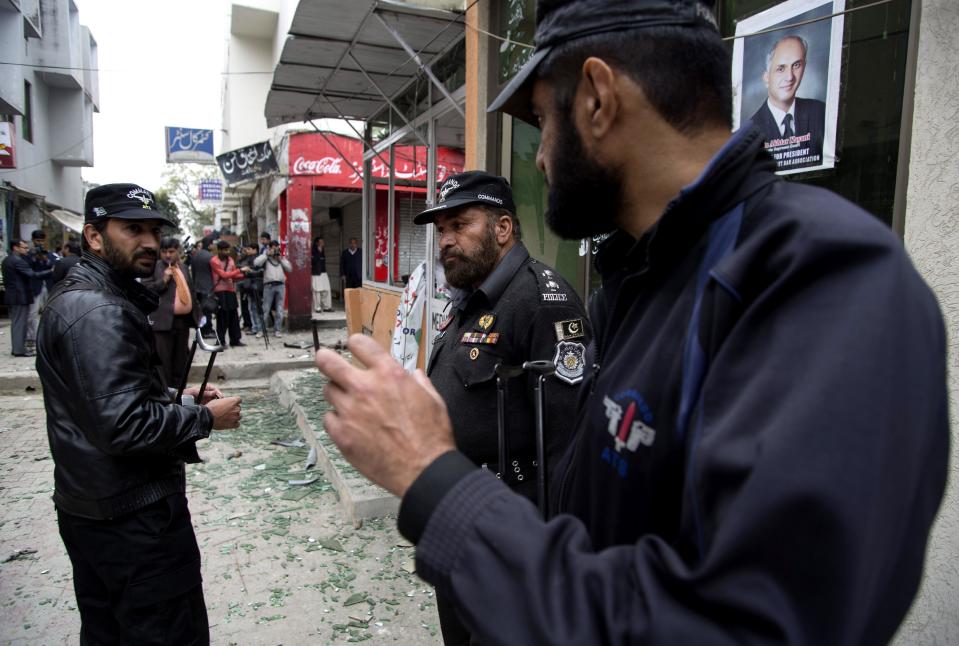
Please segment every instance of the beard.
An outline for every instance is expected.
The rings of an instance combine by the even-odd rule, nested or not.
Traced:
[[[622,181],[618,175],[587,156],[578,132],[569,115],[563,114],[559,125],[555,158],[552,165],[553,177],[548,186],[547,225],[561,238],[573,240],[591,237],[612,232],[616,227],[615,220],[621,206]]]
[[[440,259],[444,269],[447,283],[453,287],[460,289],[471,289],[483,281],[494,269],[498,259],[500,249],[496,241],[492,224],[489,224],[485,236],[476,252],[470,256],[448,248],[441,250]],[[456,264],[448,265],[447,261],[452,258],[458,259]]]
[[[128,256],[122,250],[115,246],[105,231],[102,236],[103,244],[102,254],[104,259],[118,273],[135,277],[148,277],[153,274],[157,257],[157,252],[151,249],[141,249]],[[138,264],[138,261],[143,258],[149,258],[153,260],[148,269]]]

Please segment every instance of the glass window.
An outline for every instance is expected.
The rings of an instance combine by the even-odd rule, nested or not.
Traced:
[[[375,144],[387,138],[391,133],[390,121],[391,111],[387,106],[371,118],[367,123],[370,140]]]
[[[437,61],[431,64],[431,68],[434,74],[443,84],[447,91],[451,93],[466,83],[466,73],[465,60],[466,52],[465,37],[459,41]],[[441,93],[435,92],[433,97],[434,103],[440,101],[444,98]]]
[[[582,295],[586,262],[580,254],[581,242],[564,240],[555,235],[546,225],[545,214],[547,199],[547,189],[544,178],[536,166],[535,159],[540,140],[540,131],[524,122],[514,119],[512,129],[511,162],[511,181],[524,243],[533,257],[553,267]]]
[[[33,143],[32,112],[32,86],[28,81],[24,81],[24,110],[21,119],[21,130],[23,139],[28,142]]]
[[[801,181],[830,189],[868,210],[888,224],[892,224],[900,134],[911,6],[909,0],[893,0],[889,3],[845,14],[836,139],[836,161],[835,168],[785,176],[792,181]],[[719,0],[719,18],[723,37],[734,36],[737,21],[780,4],[770,0]],[[845,8],[850,9],[869,4],[872,0],[847,0]]]
[[[512,42],[500,41],[499,52],[498,83],[503,84],[515,75],[532,54],[533,49],[515,43],[532,44],[535,28],[535,0],[503,0],[498,7],[498,26],[497,33]]]
[[[407,89],[392,100],[397,107],[405,119],[410,122],[428,106],[429,88],[430,80],[424,75],[418,75]],[[403,122],[398,120],[395,126],[398,128],[403,126]]]

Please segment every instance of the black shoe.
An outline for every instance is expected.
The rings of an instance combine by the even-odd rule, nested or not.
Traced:
[[[37,353],[30,351],[21,354],[13,353],[12,354],[13,356],[18,357],[35,357]]]
[[[230,346],[233,347],[243,347],[248,345],[240,341],[236,341],[238,342],[231,343]]]

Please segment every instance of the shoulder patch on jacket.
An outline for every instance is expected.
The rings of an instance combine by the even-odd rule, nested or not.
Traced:
[[[540,297],[543,302],[567,302],[569,298],[567,287],[563,279],[559,277],[556,271],[546,265],[535,260],[531,260],[527,267],[535,276]]]

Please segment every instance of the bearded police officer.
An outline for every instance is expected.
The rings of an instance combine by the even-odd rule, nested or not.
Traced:
[[[464,623],[484,646],[500,644],[883,644],[892,639],[919,586],[928,535],[945,487],[949,446],[945,329],[935,298],[913,267],[900,239],[875,217],[826,190],[780,178],[757,130],[746,127],[731,135],[730,60],[708,3],[697,0],[539,0],[534,53],[492,106],[541,127],[537,164],[549,183],[548,223],[565,238],[580,238],[613,230],[595,255],[603,286],[589,301],[594,333],[576,414],[567,420],[576,435],[558,470],[557,514],[544,523],[534,509],[454,449],[445,410],[423,375],[408,376],[371,340],[355,334],[347,344],[366,370],[353,367],[333,351],[319,351],[316,363],[330,379],[325,429],[357,468],[402,498],[398,529],[416,545],[417,573],[453,599]]]
[[[85,203],[81,261],[55,287],[43,312],[38,338],[37,368],[43,387],[49,441],[55,465],[54,501],[61,535],[73,566],[74,584],[81,621],[81,644],[205,644],[210,640],[200,574],[200,557],[185,496],[185,462],[200,462],[195,444],[216,429],[236,428],[240,420],[239,398],[219,398],[219,391],[209,386],[201,399],[195,387],[185,392],[206,405],[177,405],[166,383],[147,314],[157,309],[159,297],[135,279],[152,275],[157,261],[160,227],[169,223],[150,192],[133,184],[108,184],[88,191]]]
[[[495,367],[499,364],[517,367],[531,360],[549,360],[555,362],[555,378],[548,378],[544,388],[546,395],[544,435],[548,466],[555,466],[570,441],[568,420],[574,414],[576,386],[584,374],[584,356],[589,334],[585,313],[577,294],[554,269],[530,257],[522,240],[511,189],[506,179],[475,170],[449,177],[441,186],[437,205],[415,216],[415,224],[435,223],[440,257],[447,283],[456,291],[428,364],[428,375],[450,410],[457,447],[479,467],[498,468],[497,395]],[[536,500],[537,469],[534,436],[534,375],[526,374],[507,381],[506,422],[510,430],[507,471],[499,476],[514,490],[531,500]],[[448,644],[468,644],[469,635],[459,622],[448,598],[438,591],[437,600],[444,640]]]

